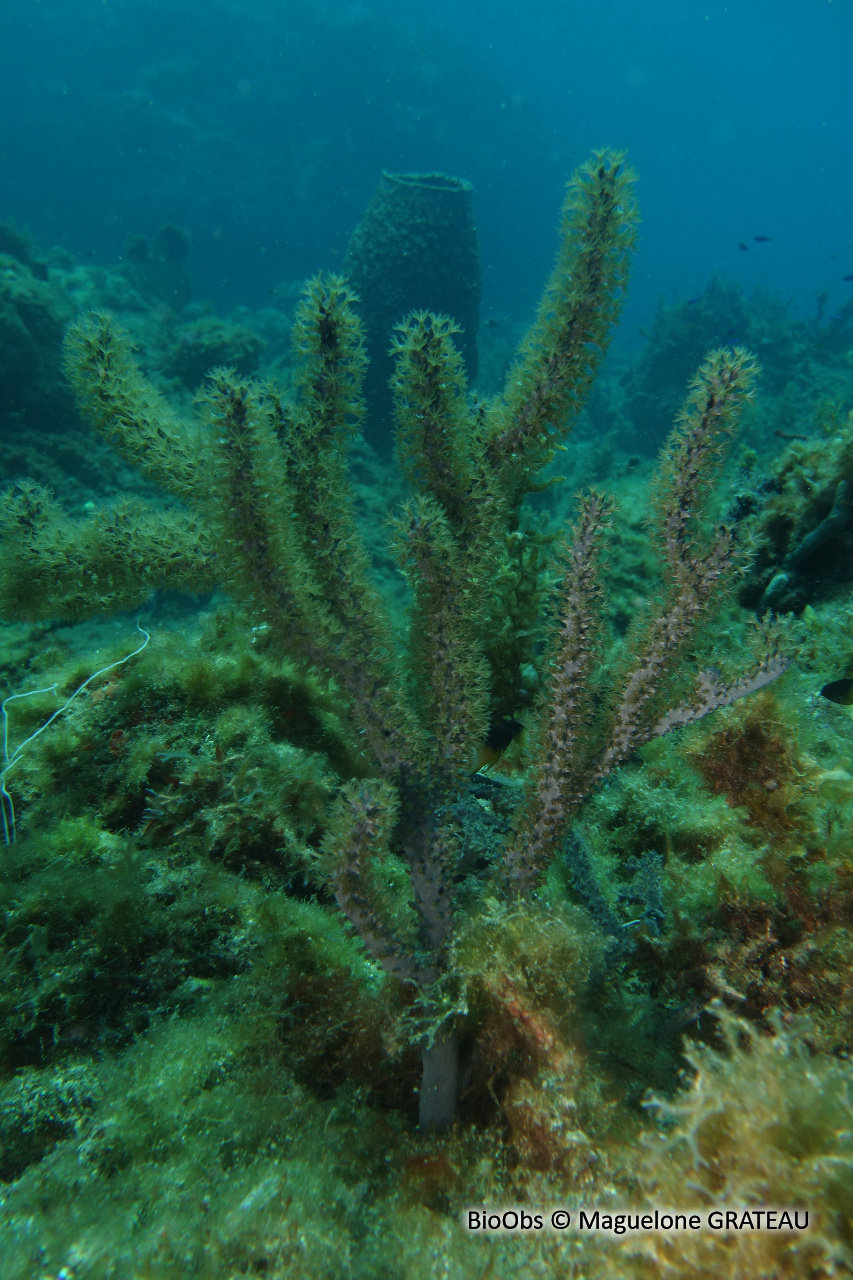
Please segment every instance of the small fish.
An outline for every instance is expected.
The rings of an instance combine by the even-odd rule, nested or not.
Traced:
[[[757,235],[753,237],[754,241],[760,243],[765,242],[769,242],[771,239],[771,237],[764,235]]]
[[[849,282],[853,281],[853,274],[848,274],[842,278],[844,282]]]
[[[739,250],[746,252],[750,252],[748,247],[744,242],[739,242],[737,246]]]
[[[695,305],[701,301],[701,295],[686,300],[688,305]]]
[[[510,718],[493,723],[485,739],[478,751],[475,762],[475,772],[496,762],[517,735],[522,732],[524,726],[517,720]]]
[[[821,696],[838,705],[845,706],[853,706],[853,678],[848,677],[831,682],[825,685],[820,691]]]

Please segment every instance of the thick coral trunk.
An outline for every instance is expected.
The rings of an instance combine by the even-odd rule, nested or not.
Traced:
[[[420,1096],[419,1125],[421,1132],[442,1132],[450,1128],[455,1118],[458,1095],[459,1063],[459,1034],[446,1024],[440,1030],[431,1044],[424,1044],[422,1055],[423,1073]]]

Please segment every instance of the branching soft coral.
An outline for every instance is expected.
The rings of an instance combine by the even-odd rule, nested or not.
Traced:
[[[220,586],[268,627],[272,643],[331,683],[347,711],[368,774],[343,788],[333,808],[320,870],[368,951],[389,973],[418,990],[424,1075],[420,1096],[421,1128],[447,1128],[457,1106],[462,1009],[454,900],[472,763],[500,708],[492,690],[517,690],[525,647],[490,643],[508,609],[507,539],[518,533],[520,505],[569,429],[594,378],[623,300],[636,219],[632,177],[619,153],[601,152],[575,173],[564,204],[560,252],[534,323],[508,376],[504,394],[485,404],[469,399],[450,319],[417,312],[398,327],[395,393],[400,458],[413,493],[396,522],[397,552],[413,596],[408,648],[399,654],[355,524],[346,450],[362,416],[363,339],[346,281],[322,275],[307,284],[294,331],[295,401],[224,370],[211,373],[196,422],[180,420],[145,380],[111,318],[94,315],[75,326],[67,342],[67,366],[82,408],[113,446],[190,510],[155,517],[142,508],[115,509],[78,523],[69,521],[33,486],[7,494],[0,530],[7,556],[0,582],[0,600],[7,617],[74,617],[126,606],[159,585]],[[786,664],[767,644],[749,673],[727,685],[714,671],[692,672],[688,651],[747,556],[730,528],[705,529],[703,501],[754,380],[754,363],[744,350],[712,352],[698,373],[661,468],[651,527],[666,572],[666,590],[627,637],[621,667],[607,680],[614,693],[599,706],[590,689],[600,654],[602,604],[598,570],[611,504],[596,492],[579,497],[577,522],[559,553],[563,570],[549,606],[551,636],[538,705],[532,718],[530,787],[493,874],[495,890],[509,899],[533,895],[578,806],[642,744],[767,684]],[[385,890],[392,867],[405,869],[409,901],[394,903]]]

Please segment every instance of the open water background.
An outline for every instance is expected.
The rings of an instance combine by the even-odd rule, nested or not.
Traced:
[[[4,0],[0,12],[0,216],[28,226],[44,244],[63,244],[76,256],[114,263],[131,235],[152,234],[167,220],[191,232],[193,295],[224,311],[235,305],[265,306],[276,286],[337,264],[382,170],[443,170],[473,180],[484,265],[484,311],[522,319],[530,313],[553,255],[556,215],[565,179],[594,146],[626,147],[641,176],[642,235],[621,342],[631,344],[660,297],[690,297],[716,272],[780,292],[807,315],[820,291],[830,290],[829,314],[853,295],[853,197],[853,0],[650,0],[488,0],[430,0],[429,4],[373,0]]]

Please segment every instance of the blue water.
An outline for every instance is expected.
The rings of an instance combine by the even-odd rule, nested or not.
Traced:
[[[191,231],[193,292],[223,311],[237,304],[263,306],[276,286],[338,263],[381,170],[441,169],[473,180],[485,273],[485,308],[523,319],[534,303],[553,253],[556,214],[564,180],[594,145],[625,147],[641,176],[642,234],[622,341],[630,342],[661,296],[691,297],[717,272],[780,292],[808,315],[819,291],[830,289],[829,313],[853,295],[853,202],[851,58],[853,51],[852,0],[735,0],[730,3],[620,0],[434,0],[429,4],[334,0],[4,0],[0,22],[0,216],[28,226],[43,244],[63,244],[77,257],[114,263],[132,234],[151,234],[166,220]]]

